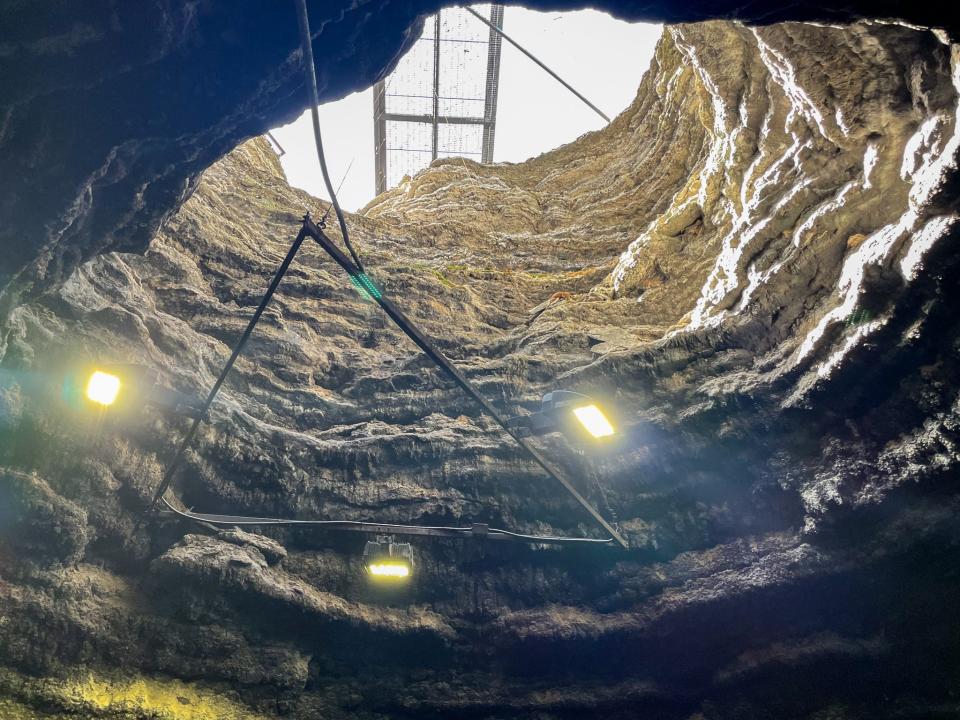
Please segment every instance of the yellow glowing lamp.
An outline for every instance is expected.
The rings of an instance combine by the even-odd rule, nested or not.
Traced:
[[[507,419],[507,427],[514,433],[521,437],[559,432],[565,433],[572,437],[588,436],[594,440],[608,438],[617,434],[616,427],[599,404],[589,397],[580,393],[566,390],[556,390],[542,396],[540,411]]]
[[[590,405],[578,407],[573,409],[573,413],[576,418],[587,431],[595,438],[607,437],[613,435],[615,431],[611,423],[597,405],[592,404]]]
[[[101,371],[95,371],[90,377],[86,386],[86,397],[91,401],[104,406],[112,405],[117,399],[121,386],[121,381],[117,376]]]
[[[364,547],[363,560],[368,577],[373,581],[396,582],[407,580],[412,576],[414,563],[413,551],[409,543],[398,543],[393,536],[379,536],[374,540],[368,541]]]
[[[368,566],[369,573],[373,576],[387,578],[407,578],[410,574],[410,567],[406,563],[390,562],[381,562],[379,563],[373,563]]]

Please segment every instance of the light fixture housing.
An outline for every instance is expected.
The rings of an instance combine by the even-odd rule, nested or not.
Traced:
[[[115,403],[122,387],[122,383],[119,377],[113,374],[100,370],[95,370],[90,376],[86,384],[85,393],[87,399],[93,402],[106,407]]]
[[[141,407],[150,406],[182,416],[195,417],[201,414],[203,406],[201,399],[174,389],[163,379],[159,371],[134,363],[108,363],[73,369],[65,382],[66,398],[77,397],[73,394],[82,389],[82,395],[85,401],[105,408],[110,407],[112,413],[122,414]]]
[[[374,540],[368,541],[365,546],[363,554],[363,561],[366,574],[372,580],[390,582],[402,582],[408,580],[412,577],[414,568],[414,558],[412,548],[409,543],[397,543],[393,536],[379,536]]]
[[[595,440],[601,440],[616,435],[616,428],[609,415],[598,402],[587,396],[573,391],[557,390],[544,395],[541,402],[541,408],[538,412],[512,418],[508,421],[508,425],[522,436],[533,435],[541,435],[556,432],[563,432],[569,435],[585,437]]]

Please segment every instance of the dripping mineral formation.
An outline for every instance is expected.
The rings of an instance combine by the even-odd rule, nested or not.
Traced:
[[[0,707],[3,717],[321,718],[504,717],[820,718],[951,717],[960,712],[958,457],[957,164],[960,49],[943,34],[892,23],[741,25],[712,22],[668,27],[633,104],[604,130],[523,164],[488,166],[447,159],[383,195],[350,222],[371,274],[491,398],[510,411],[533,410],[541,393],[558,386],[616,398],[625,442],[594,455],[548,439],[549,453],[574,472],[591,501],[617,520],[635,549],[627,554],[436,542],[421,548],[416,580],[401,598],[377,595],[362,581],[359,539],[293,531],[264,535],[159,522],[134,526],[185,427],[183,418],[147,409],[121,418],[66,409],[57,380],[76,357],[130,361],[158,371],[169,386],[195,396],[208,389],[313,198],[288,187],[266,143],[250,141],[213,166],[142,254],[101,254],[8,312],[2,370],[0,520]],[[219,512],[444,524],[482,522],[533,532],[588,534],[593,529],[320,253],[308,247],[280,290],[173,487],[184,506]]]

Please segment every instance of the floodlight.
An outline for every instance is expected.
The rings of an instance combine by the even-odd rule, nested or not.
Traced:
[[[591,435],[595,438],[607,437],[614,434],[614,429],[611,423],[599,408],[594,403],[590,405],[574,408],[573,413],[576,418]]]
[[[369,577],[374,580],[393,581],[399,581],[407,579],[412,575],[413,567],[413,552],[409,543],[397,543],[392,536],[378,536],[376,540],[367,541],[363,554],[364,566]]]
[[[101,363],[98,368],[78,371],[76,386],[81,386],[86,377],[85,399],[103,406],[114,406],[113,410],[125,412],[138,407],[151,406],[177,414],[195,418],[203,413],[203,404],[201,399],[174,389],[165,382],[158,370],[132,363]]]
[[[86,397],[90,400],[101,405],[106,406],[112,405],[116,400],[121,387],[120,377],[99,370],[92,373],[86,386]]]
[[[508,425],[522,436],[533,435],[540,435],[557,432],[565,432],[572,435],[583,435],[583,430],[594,439],[606,438],[615,434],[615,428],[599,404],[589,397],[579,393],[563,390],[557,390],[544,395],[541,402],[541,409],[537,412],[508,419]]]
[[[410,566],[403,562],[381,562],[370,564],[368,568],[369,573],[374,576],[401,578],[407,578],[410,574]]]

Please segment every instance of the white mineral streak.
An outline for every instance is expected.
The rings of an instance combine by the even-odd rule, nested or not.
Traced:
[[[774,216],[809,184],[809,179],[802,179],[789,185],[785,193],[774,204],[770,211],[760,216],[760,210],[765,198],[764,191],[769,187],[778,187],[787,182],[785,172],[800,177],[800,154],[811,145],[792,129],[795,114],[792,110],[787,119],[785,131],[792,133],[793,142],[781,156],[754,182],[754,171],[764,158],[764,150],[760,150],[741,180],[739,211],[733,213],[731,228],[722,241],[722,247],[716,263],[702,290],[700,298],[691,315],[690,326],[695,327],[719,323],[723,315],[709,316],[710,310],[739,286],[738,267],[747,248],[770,223]],[[724,131],[725,125],[715,121],[714,130],[718,135],[717,144],[734,148],[740,127],[729,133]],[[762,125],[761,138],[769,132],[773,108],[772,103]],[[746,113],[741,111],[741,120],[746,121]]]
[[[900,272],[908,282],[916,278],[923,257],[939,238],[943,237],[959,219],[957,215],[951,215],[934,217],[915,234],[900,263]]]
[[[793,234],[792,241],[793,246],[797,248],[801,247],[805,238],[810,234],[819,220],[830,213],[838,210],[846,204],[847,195],[860,184],[856,181],[850,181],[841,187],[837,193],[823,202],[802,222],[798,225]]]
[[[772,76],[790,100],[793,107],[809,121],[815,124],[821,135],[828,140],[832,139],[826,129],[823,114],[807,93],[798,83],[795,70],[786,57],[764,41],[757,29],[753,27],[752,31],[757,41],[760,51],[761,58]]]
[[[810,179],[806,178],[790,186],[787,191],[774,205],[769,213],[756,222],[751,223],[746,212],[740,217],[731,232],[726,235],[716,266],[691,317],[690,327],[716,326],[726,314],[724,312],[708,318],[707,313],[710,307],[722,301],[724,297],[739,286],[737,267],[747,247],[770,223],[777,213],[795,197],[798,193],[809,185]],[[744,291],[752,294],[753,290],[749,287]]]
[[[761,57],[775,82],[780,86],[791,105],[784,124],[784,130],[794,141],[781,156],[753,183],[753,170],[764,157],[761,150],[743,177],[740,192],[742,210],[734,220],[731,229],[722,240],[722,247],[715,266],[701,292],[701,296],[691,314],[689,329],[718,325],[728,312],[713,313],[713,309],[730,293],[740,285],[737,269],[751,243],[798,193],[808,187],[812,179],[802,177],[801,153],[811,148],[811,141],[804,138],[796,123],[798,116],[817,125],[825,137],[822,116],[809,97],[797,84],[792,66],[781,56],[776,56],[754,30]],[[763,273],[752,266],[747,270],[747,284],[737,309],[744,307],[757,288],[771,277],[784,264],[782,259]],[[786,181],[783,174],[786,167],[801,179],[789,185],[785,193],[769,210],[758,218],[764,190],[768,187],[782,187]],[[768,112],[761,131],[761,138],[768,136],[770,116]],[[794,245],[799,244],[799,234],[794,234]]]
[[[944,118],[939,115],[934,115],[926,120],[906,144],[900,174],[902,179],[910,181],[919,166],[930,162],[931,155],[934,151],[933,144],[933,139],[940,123]]]
[[[734,165],[734,152],[736,145],[736,137],[741,127],[729,128],[731,124],[726,104],[715,82],[698,58],[694,46],[685,40],[679,28],[669,28],[676,47],[680,50],[710,96],[713,112],[712,143],[699,176],[697,193],[692,194],[679,204],[672,204],[667,217],[654,220],[640,236],[630,244],[621,255],[613,274],[613,285],[615,292],[619,290],[627,271],[635,265],[649,239],[650,234],[668,218],[674,218],[689,210],[691,204],[696,203],[699,207],[701,214],[706,215],[712,187],[723,181],[726,170]],[[677,69],[668,84],[668,89],[672,87],[679,75],[681,68]]]
[[[687,43],[679,29],[671,28],[677,47],[685,56],[710,95],[713,112],[712,145],[700,176],[699,189],[697,198],[701,211],[706,214],[711,185],[723,181],[723,171],[733,165],[733,152],[735,145],[736,130],[731,131],[726,103],[715,82],[698,58],[696,50],[692,44]]]
[[[835,120],[837,125],[840,129],[844,136],[849,136],[850,132],[850,128],[845,122],[843,116],[842,110],[838,107],[835,113]]]
[[[710,143],[691,184],[678,193],[668,211],[650,223],[621,256],[613,277],[615,290],[619,290],[627,274],[661,230],[676,226],[697,213],[727,227],[716,256],[685,327],[674,332],[713,326],[746,309],[761,288],[798,256],[834,217],[876,189],[881,143],[869,142],[863,152],[862,175],[847,182],[803,212],[777,257],[746,261],[768,238],[785,212],[791,212],[803,193],[822,193],[816,163],[809,163],[820,143],[817,133],[829,144],[847,143],[856,124],[848,110],[820,108],[800,82],[797,71],[784,54],[766,41],[762,30],[752,29],[762,63],[787,103],[783,132],[791,143],[784,149],[772,150],[771,133],[776,103],[770,102],[760,127],[758,148],[735,187],[734,158],[738,134],[749,125],[749,113],[742,97],[738,106],[729,107],[717,82],[679,29],[670,29],[675,43],[704,91],[712,117],[708,123]],[[956,215],[937,215],[930,204],[948,171],[954,168],[960,140],[960,103],[950,112],[937,112],[924,119],[905,145],[900,166],[901,178],[909,184],[907,207],[897,219],[878,228],[846,253],[837,283],[835,304],[827,308],[800,342],[789,363],[792,368],[812,358],[832,327],[847,321],[857,310],[869,266],[897,268],[907,283],[916,278],[926,252],[959,221]],[[865,318],[829,336],[836,346],[822,348],[824,359],[813,370],[818,378],[830,375],[854,348],[889,321],[888,314]],[[952,81],[960,97],[960,49],[951,45]],[[723,307],[739,291],[735,308]],[[675,72],[668,85],[673,86],[679,77]]]
[[[823,362],[816,369],[818,377],[828,377],[841,362],[848,352],[858,345],[862,339],[885,325],[889,319],[889,315],[885,315],[879,318],[859,324],[845,337],[839,349],[835,351]]]
[[[793,232],[791,246],[796,249],[802,247],[805,239],[811,235],[818,221],[824,217],[844,206],[848,195],[859,184],[855,181],[849,181],[834,196],[824,201],[813,210],[806,219],[801,222]],[[774,276],[790,258],[791,254],[785,254],[778,261],[762,272],[756,269],[756,263],[751,263],[748,272],[748,283],[734,311],[739,312],[746,308],[754,293]]]
[[[841,303],[826,314],[805,338],[795,356],[794,366],[810,356],[828,328],[850,316],[855,310],[864,281],[866,267],[887,263],[907,243],[899,268],[906,282],[914,279],[923,255],[956,221],[956,215],[927,217],[923,214],[950,169],[956,168],[956,155],[960,146],[960,102],[957,103],[952,120],[941,113],[928,118],[906,144],[901,169],[901,178],[912,183],[907,209],[895,223],[888,224],[871,234],[856,251],[850,254],[845,261],[838,286],[842,294]],[[879,320],[856,327],[845,340],[840,350],[832,354],[817,371],[820,376],[829,374],[856,343],[884,323]],[[952,81],[960,96],[960,43],[951,46]],[[952,121],[952,134],[944,141],[941,133]]]
[[[862,185],[863,189],[867,189],[871,188],[870,176],[878,160],[878,145],[875,143],[870,143],[867,147],[864,155],[863,166],[864,179]]]
[[[759,201],[760,192],[769,181],[770,174],[769,170],[755,183],[751,183],[756,169],[766,156],[766,149],[761,143],[758,151],[742,178],[740,193],[740,213],[748,222]],[[775,107],[774,103],[770,103],[761,126],[760,137],[767,137],[770,131],[770,127]],[[779,168],[783,161],[783,156],[771,166]],[[753,193],[749,201],[747,195],[749,188],[753,188]],[[800,148],[795,138],[793,148]]]

